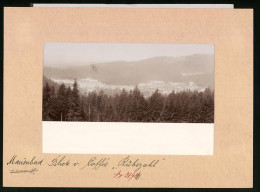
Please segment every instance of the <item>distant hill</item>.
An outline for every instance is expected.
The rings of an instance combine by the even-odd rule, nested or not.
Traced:
[[[117,85],[135,85],[141,82],[155,81],[159,81],[184,83],[193,82],[202,87],[210,87],[214,89],[214,55],[203,55],[197,54],[193,55],[180,57],[156,57],[138,61],[126,62],[128,61],[119,61],[91,64],[93,65],[88,64],[84,66],[75,66],[54,68],[52,67],[44,67],[44,74],[47,78],[64,79],[78,79],[93,78],[106,84]]]

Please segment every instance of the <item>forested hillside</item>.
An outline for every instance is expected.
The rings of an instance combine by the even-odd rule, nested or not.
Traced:
[[[67,87],[63,84],[58,86],[54,85],[50,85],[47,80],[43,87],[43,108],[42,117],[43,121],[79,121],[102,122],[161,122],[184,123],[214,123],[214,91],[211,91],[208,87],[204,92],[192,91],[188,90],[176,93],[174,91],[167,95],[163,95],[157,90],[149,97],[145,98],[143,94],[137,87],[132,91],[122,90],[120,94],[109,96],[102,91],[98,92],[98,93],[94,91],[84,95],[80,95],[77,82],[76,79],[72,87]]]

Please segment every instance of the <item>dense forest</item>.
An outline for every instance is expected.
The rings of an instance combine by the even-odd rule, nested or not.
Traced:
[[[130,91],[122,90],[120,94],[116,94],[113,96],[109,96],[102,91],[98,93],[94,91],[81,95],[79,91],[76,79],[72,87],[67,87],[63,84],[57,86],[51,85],[47,82],[43,87],[43,106],[42,117],[43,121],[78,121],[101,122],[161,122],[184,123],[214,123],[214,92],[208,88],[203,92],[193,91],[188,90],[176,93],[173,90],[169,95],[162,94],[157,90],[149,97],[144,97],[141,91],[137,87],[133,90]]]

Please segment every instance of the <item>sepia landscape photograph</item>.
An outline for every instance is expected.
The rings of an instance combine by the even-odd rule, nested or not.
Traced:
[[[42,121],[66,121],[99,122],[127,122],[160,123],[214,123],[214,44],[153,44],[149,43],[145,44],[133,43],[45,43],[44,56],[43,81],[42,114]]]

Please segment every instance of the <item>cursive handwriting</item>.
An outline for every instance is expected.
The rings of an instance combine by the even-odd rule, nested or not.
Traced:
[[[156,166],[159,162],[159,160],[153,160],[150,162],[148,162],[144,163],[139,160],[141,159],[138,159],[132,160],[130,156],[127,156],[127,157],[119,161],[118,166],[119,167],[123,166],[124,167],[132,167],[136,168],[134,172],[135,173],[141,169],[142,167],[145,168],[152,168],[156,167]]]
[[[36,156],[35,155],[32,159],[28,160],[26,159],[28,158],[23,158],[22,160],[17,158],[17,155],[13,155],[11,159],[7,164],[8,165],[12,164],[13,165],[42,165],[43,161],[43,159],[39,160],[36,160]]]
[[[126,156],[122,159],[113,163],[111,167],[109,167],[110,163],[110,158],[104,157],[92,157],[83,163],[81,162],[71,160],[70,158],[64,155],[59,155],[49,161],[44,159],[40,159],[39,157],[34,156],[31,158],[23,158],[16,156],[18,155],[13,155],[7,163],[12,169],[9,170],[11,174],[18,173],[29,173],[34,174],[40,170],[35,166],[41,166],[45,165],[46,166],[55,168],[56,167],[74,167],[80,170],[89,169],[99,170],[101,168],[111,168],[114,170],[119,168],[117,172],[113,172],[115,178],[124,178],[128,180],[128,181],[132,179],[138,180],[141,176],[141,169],[148,168],[156,168],[161,160],[155,159],[147,161],[129,156]],[[22,169],[17,168],[17,166],[22,167]],[[125,168],[128,169],[129,170],[125,170]],[[161,159],[164,160],[166,159]]]
[[[37,168],[33,168],[29,170],[10,170],[10,173],[28,173],[35,174],[36,171],[37,173],[38,169]]]
[[[107,167],[109,160],[109,158],[102,158],[99,160],[98,161],[96,157],[94,157],[90,159],[87,164],[83,166],[80,170],[82,170],[86,167],[91,167],[96,170],[97,170],[101,167]]]
[[[128,172],[126,173],[122,173],[121,170],[115,173],[114,174],[114,178],[126,178],[128,181],[132,179],[133,178],[137,180],[141,177],[141,172],[135,173]]]
[[[70,160],[66,160],[65,158],[67,157],[64,156],[60,158],[60,154],[59,156],[55,158],[51,161],[52,162],[47,165],[52,166],[70,166]]]

